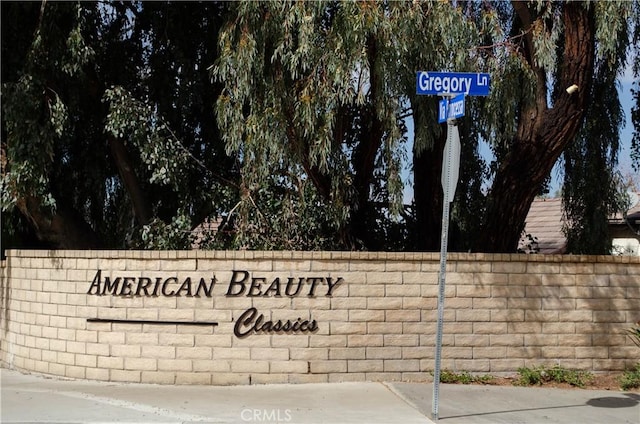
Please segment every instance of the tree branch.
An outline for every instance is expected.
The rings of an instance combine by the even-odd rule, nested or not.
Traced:
[[[151,219],[151,213],[149,204],[137,178],[127,151],[122,141],[109,133],[108,138],[109,145],[115,162],[126,189],[129,194],[132,203],[134,214],[139,225],[145,225],[149,223]]]
[[[101,248],[101,243],[95,232],[85,221],[81,216],[77,216],[75,211],[61,204],[58,205],[53,212],[43,206],[39,198],[32,196],[26,196],[17,200],[16,205],[22,214],[32,225],[38,238],[42,241],[52,245],[53,247],[63,249],[84,249]]]

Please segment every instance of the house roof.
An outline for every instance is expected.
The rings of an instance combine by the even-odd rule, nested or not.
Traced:
[[[563,213],[562,198],[536,198],[532,203],[526,219],[524,233],[530,235],[535,238],[538,244],[539,253],[544,254],[561,254],[566,252],[567,241],[563,231],[564,218]],[[634,224],[640,224],[640,193],[631,193],[632,199],[632,207],[627,211],[626,218],[629,223]],[[609,219],[610,224],[625,224],[625,219],[622,214],[617,214]],[[520,240],[519,249],[525,249],[527,241],[524,237]]]
[[[201,249],[207,235],[213,234],[218,232],[222,223],[223,222],[221,218],[208,218],[192,230],[192,234],[193,240],[192,245],[192,249]]]
[[[532,203],[525,222],[525,234],[529,234],[537,240],[539,251],[542,254],[563,254],[566,250],[567,240],[562,230],[563,224],[563,219],[562,198],[536,198]],[[521,239],[519,247],[524,246],[527,242]]]
[[[640,193],[629,192],[630,199],[632,207],[626,212],[626,217],[619,213],[615,214],[610,220],[610,223],[617,224],[625,224],[625,217],[628,223],[635,224],[640,224]]]

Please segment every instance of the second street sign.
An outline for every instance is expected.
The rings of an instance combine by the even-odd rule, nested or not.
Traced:
[[[439,103],[438,122],[441,123],[445,122],[449,119],[457,119],[465,115],[465,94],[460,94],[450,99],[442,99]]]

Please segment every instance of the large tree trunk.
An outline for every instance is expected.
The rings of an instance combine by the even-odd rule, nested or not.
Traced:
[[[377,249],[372,233],[373,217],[374,213],[370,196],[371,187],[374,179],[375,161],[384,137],[383,125],[377,115],[377,108],[381,100],[380,95],[383,91],[383,77],[376,72],[376,63],[379,59],[376,38],[372,34],[367,43],[367,58],[369,63],[370,79],[370,97],[368,105],[359,110],[362,120],[358,143],[354,150],[352,161],[354,172],[353,178],[354,198],[347,199],[350,203],[350,215],[348,221],[337,230],[337,236],[343,248],[351,250],[366,249]],[[302,162],[303,167],[321,196],[331,202],[332,192],[331,188],[332,184],[331,177],[328,173],[321,171],[318,166],[311,165],[309,153],[309,146],[301,142],[303,138],[298,135],[295,128],[289,127],[286,132],[290,143],[297,150]],[[335,142],[340,145],[345,142],[345,134],[351,129],[345,128],[353,125],[353,118],[345,108],[337,118],[337,122],[334,130]],[[290,122],[293,122],[293,105],[289,104],[286,109]]]
[[[553,97],[553,108],[547,106],[546,80],[544,70],[536,66],[533,57],[533,43],[530,31],[532,20],[528,5],[523,2],[514,2],[514,8],[527,36],[523,53],[537,76],[536,100],[521,111],[516,137],[512,141],[509,151],[497,172],[488,199],[482,234],[476,246],[476,250],[488,252],[515,252],[530,205],[562,152],[575,138],[584,117],[593,70],[595,49],[593,7],[587,9],[584,4],[576,2],[565,3],[563,10],[564,45],[558,77],[557,86],[561,88]],[[564,89],[575,83],[579,90],[571,94]]]
[[[39,198],[32,196],[27,196],[17,200],[17,207],[32,226],[38,239],[54,248],[65,249],[77,249],[98,248],[103,246],[103,242],[97,234],[72,205],[66,203],[61,199],[57,199],[57,204],[54,210],[43,206]],[[141,225],[149,223],[151,216],[150,207],[136,175],[128,153],[122,141],[112,136],[107,136],[115,164],[118,169],[124,185],[130,197],[133,211],[137,221]],[[2,151],[2,157],[6,156]],[[97,103],[101,100],[96,98]]]
[[[17,206],[20,211],[28,220],[33,227],[39,240],[58,249],[85,249],[98,248],[102,247],[101,241],[91,227],[73,210],[59,203],[52,214],[48,207],[43,207],[39,198],[33,197],[26,197],[21,199],[17,202]]]
[[[383,126],[376,114],[381,100],[379,95],[383,92],[382,83],[382,77],[377,71],[378,51],[375,36],[371,35],[368,40],[367,49],[368,64],[370,75],[370,106],[363,111],[363,120],[364,128],[354,154],[353,165],[355,172],[353,185],[357,194],[356,203],[352,209],[349,226],[354,239],[350,248],[355,249],[362,247],[366,249],[375,249],[373,238],[371,237],[372,215],[375,216],[370,199],[370,193],[374,173],[376,156],[381,146],[384,135]]]
[[[134,214],[139,225],[145,225],[149,223],[151,219],[151,213],[150,206],[138,179],[126,148],[121,140],[112,135],[108,135],[109,144],[114,161],[130,198]]]

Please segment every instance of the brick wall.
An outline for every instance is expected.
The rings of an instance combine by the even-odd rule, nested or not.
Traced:
[[[241,384],[352,381],[427,381],[434,366],[439,253],[265,252],[183,251],[40,251],[10,250],[0,276],[0,360],[4,367],[74,378],[170,384]],[[442,366],[451,370],[494,373],[515,372],[518,367],[558,363],[566,367],[594,371],[623,370],[640,360],[640,351],[623,332],[640,319],[640,261],[637,257],[450,254],[448,260]],[[294,333],[260,333],[238,338],[233,329],[251,307],[270,321],[317,323],[317,330]],[[300,278],[305,279],[297,296],[286,295],[294,293]],[[209,297],[203,290],[215,278]],[[196,293],[200,279],[206,284]],[[243,333],[251,326],[240,327]]]

